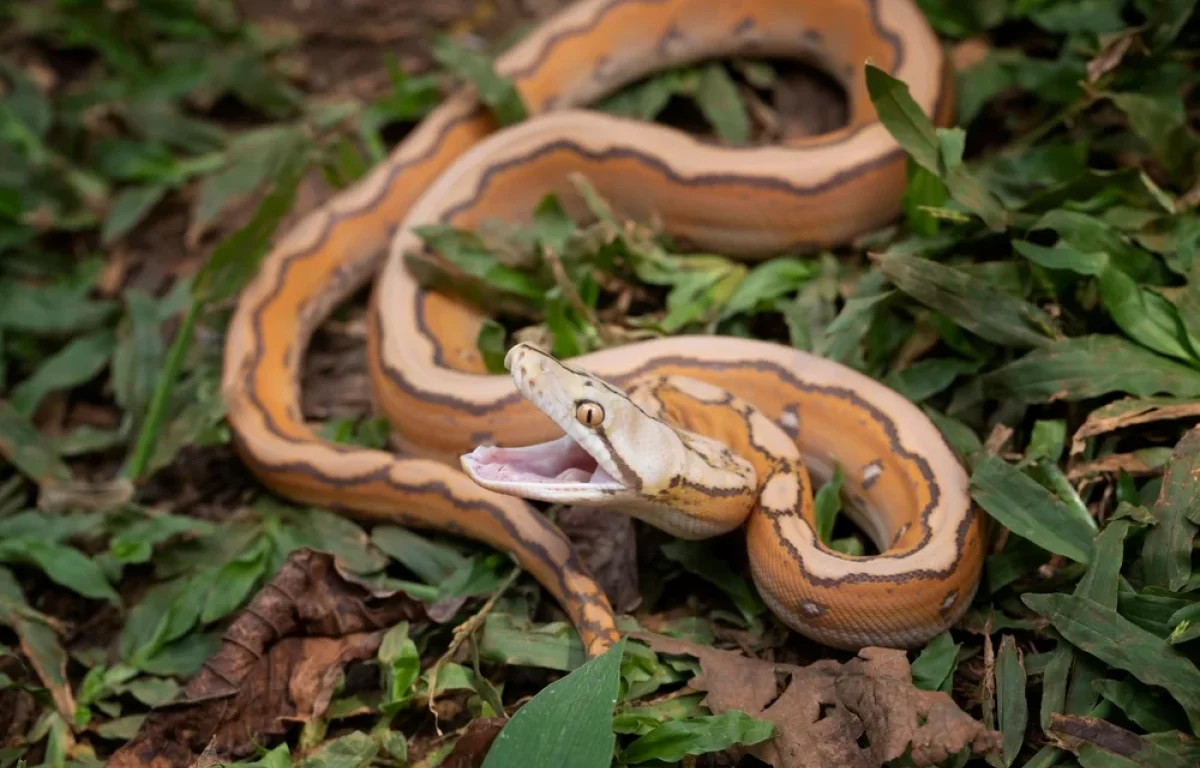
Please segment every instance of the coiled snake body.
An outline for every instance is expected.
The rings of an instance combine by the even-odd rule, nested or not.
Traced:
[[[375,520],[388,520],[469,536],[512,554],[564,607],[593,656],[618,638],[612,608],[562,532],[519,496],[542,498],[557,481],[559,501],[612,504],[681,535],[705,537],[745,522],[754,579],[772,610],[799,632],[837,647],[919,645],[957,620],[975,595],[983,557],[983,518],[970,502],[965,472],[937,429],[914,404],[871,378],[828,360],[777,344],[734,337],[676,336],[611,348],[561,362],[522,346],[510,353],[511,376],[488,374],[475,343],[484,316],[462,300],[423,290],[405,267],[403,253],[422,247],[413,229],[436,222],[471,228],[487,219],[526,220],[546,193],[556,193],[570,212],[581,209],[568,175],[580,172],[627,217],[656,217],[667,231],[703,248],[755,261],[782,251],[836,245],[894,219],[905,184],[905,155],[876,117],[861,74],[866,60],[906,82],[915,101],[942,125],[950,112],[947,71],[938,41],[911,0],[584,0],[552,17],[496,62],[499,73],[512,79],[533,116],[500,131],[472,91],[458,92],[432,113],[369,175],[313,212],[279,242],[242,295],[228,331],[223,388],[236,447],[263,483],[285,496]],[[670,128],[576,109],[656,69],[729,55],[807,57],[841,80],[849,96],[850,122],[835,132],[777,146],[733,148],[703,143]],[[298,369],[311,333],[332,308],[374,275],[367,356],[375,400],[407,451],[401,455],[324,441],[305,423],[299,409]],[[843,468],[851,512],[882,553],[867,557],[844,556],[819,543],[813,531],[809,472],[825,477],[835,462]],[[566,394],[584,386],[605,392],[599,433]],[[557,381],[554,397],[525,387],[532,360],[543,382]],[[543,477],[522,461],[536,455],[560,472]],[[526,446],[543,454],[500,454],[480,445]]]

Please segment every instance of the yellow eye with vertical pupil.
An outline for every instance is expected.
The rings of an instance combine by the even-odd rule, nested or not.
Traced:
[[[604,420],[604,411],[602,407],[593,402],[583,402],[578,405],[576,411],[576,419],[582,424],[586,426],[593,427],[598,425]]]

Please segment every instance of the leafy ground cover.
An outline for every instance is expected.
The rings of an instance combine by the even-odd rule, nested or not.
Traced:
[[[19,3],[0,10],[0,455],[0,765],[138,765],[156,750],[182,766],[200,757],[265,765],[757,765],[960,765],[1184,768],[1200,763],[1200,571],[1194,571],[1200,444],[1200,164],[1195,87],[1200,24],[1188,0],[921,2],[959,64],[957,127],[937,131],[910,108],[904,86],[868,66],[863,71],[882,119],[912,157],[903,220],[836,252],[786,256],[755,267],[670,244],[649,222],[625,222],[589,193],[594,222],[575,224],[548,198],[529,227],[468,233],[441,228],[422,233],[438,257],[412,262],[431,282],[471,293],[501,310],[478,342],[494,365],[512,338],[537,338],[562,356],[660,333],[706,332],[771,338],[863,369],[920,404],[964,457],[974,499],[997,524],[980,594],[965,621],[918,652],[847,657],[789,637],[751,588],[736,537],[679,543],[619,518],[550,510],[586,553],[632,633],[613,653],[587,663],[569,625],[507,558],[469,543],[382,525],[367,529],[325,510],[287,504],[260,489],[231,454],[218,388],[222,330],[233,298],[278,230],[365,171],[457,82],[477,83],[501,119],[520,119],[524,109],[488,67],[489,56],[521,32],[506,4],[390,10],[396,25],[364,20],[358,33],[402,54],[363,61],[359,44],[341,43],[360,70],[387,73],[383,83],[338,69],[343,16],[316,5],[297,35],[226,3]],[[831,127],[842,108],[826,83],[766,62],[728,61],[680,69],[629,87],[598,107],[644,119],[662,119],[738,144]],[[335,439],[383,448],[387,430],[369,412],[361,358],[363,302],[354,301],[321,329],[305,371],[306,413]],[[838,474],[819,491],[824,537],[849,552],[869,545],[841,515]],[[408,44],[429,29],[455,31],[427,48]]]

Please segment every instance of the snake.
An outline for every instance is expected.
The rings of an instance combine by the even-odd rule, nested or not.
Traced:
[[[428,251],[421,228],[438,224],[471,231],[493,220],[528,222],[540,201],[554,194],[571,217],[587,216],[586,204],[570,179],[580,174],[627,220],[651,220],[680,242],[756,264],[780,254],[835,248],[891,223],[902,210],[908,156],[879,119],[864,81],[866,61],[900,81],[936,126],[948,125],[953,111],[953,71],[935,33],[912,0],[582,0],[554,13],[494,60],[495,73],[512,84],[528,115],[503,125],[475,87],[463,84],[417,123],[381,163],[307,213],[277,239],[241,292],[227,327],[221,385],[233,447],[261,484],[284,497],[368,522],[404,525],[472,539],[509,554],[560,605],[590,657],[603,653],[622,637],[613,606],[571,541],[537,504],[551,496],[585,508],[608,505],[691,539],[744,527],[752,578],[770,609],[795,632],[834,647],[915,647],[956,623],[974,599],[984,558],[985,520],[970,498],[967,471],[941,432],[916,403],[848,365],[774,341],[715,334],[665,335],[602,348],[561,361],[518,344],[507,355],[508,373],[490,371],[477,342],[488,313],[466,298],[423,286],[405,256]],[[661,124],[589,109],[588,105],[658,71],[735,55],[801,59],[829,73],[847,92],[847,123],[834,131],[766,144],[728,144]],[[301,412],[302,361],[318,325],[369,282],[365,352],[373,406],[391,428],[387,450],[323,439]],[[868,535],[878,552],[854,556],[836,551],[815,535],[812,483],[829,477],[840,467],[847,515]],[[541,477],[528,459],[539,456],[555,476]],[[599,396],[585,402],[574,400],[585,387]]]

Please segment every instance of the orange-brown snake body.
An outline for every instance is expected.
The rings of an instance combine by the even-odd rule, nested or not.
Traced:
[[[263,483],[285,496],[377,521],[391,521],[468,536],[510,553],[563,605],[591,655],[608,648],[617,636],[612,608],[564,535],[524,500],[485,489],[461,471],[455,457],[485,443],[519,447],[554,439],[562,430],[521,396],[510,376],[487,374],[475,342],[483,317],[460,299],[422,290],[404,264],[403,253],[423,247],[413,229],[438,222],[472,229],[488,218],[527,220],[542,197],[554,192],[572,213],[582,210],[567,177],[579,172],[626,217],[656,217],[667,231],[702,248],[756,261],[784,251],[837,245],[894,219],[904,190],[906,156],[876,117],[861,70],[867,60],[907,84],[915,101],[940,124],[947,123],[951,104],[944,52],[912,0],[585,0],[549,19],[496,61],[497,72],[512,79],[532,117],[499,131],[472,91],[457,92],[417,126],[379,167],[306,217],[279,241],[243,294],[228,330],[223,387],[237,450]],[[620,388],[662,374],[710,383],[755,407],[791,435],[810,472],[823,477],[839,463],[855,518],[882,552],[862,559],[837,554],[815,541],[805,516],[750,517],[745,530],[756,581],[772,609],[797,630],[834,645],[917,645],[956,621],[975,593],[984,553],[983,517],[970,502],[965,472],[936,428],[915,405],[879,383],[845,366],[777,344],[732,337],[675,336],[606,349],[568,361]],[[849,96],[850,122],[835,132],[778,146],[730,147],[700,141],[667,127],[585,111],[580,108],[638,78],[669,66],[729,55],[807,57],[840,79]],[[299,412],[298,370],[311,333],[333,307],[374,276],[367,359],[375,398],[409,456],[336,444],[318,438]],[[719,408],[696,418],[725,435]]]

